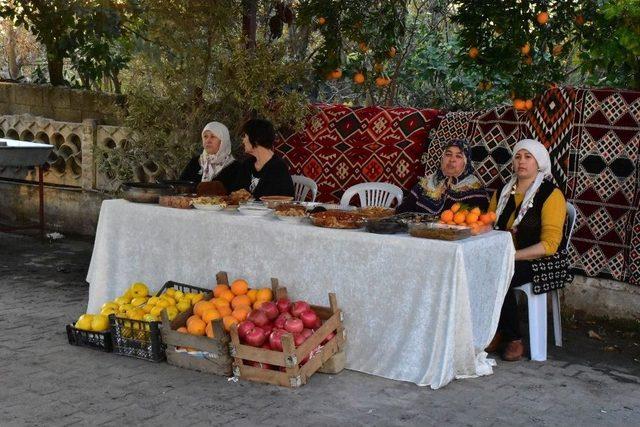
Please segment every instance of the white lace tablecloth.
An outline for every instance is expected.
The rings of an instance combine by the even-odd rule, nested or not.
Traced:
[[[209,288],[215,286],[215,274],[221,270],[229,272],[230,281],[243,276],[253,287],[270,285],[270,277],[277,277],[293,297],[307,300],[314,304],[328,305],[328,292],[335,292],[345,315],[347,334],[347,368],[384,377],[439,388],[454,379],[492,374],[492,362],[483,351],[496,330],[501,306],[513,273],[514,250],[509,233],[493,231],[484,235],[453,242],[414,238],[407,235],[379,235],[360,231],[325,229],[306,224],[285,223],[273,217],[257,218],[234,213],[175,209],[108,199],[102,204],[93,253],[87,279],[90,284],[88,312],[97,312],[103,303],[118,296],[133,282],[142,281],[157,291],[168,279]]]

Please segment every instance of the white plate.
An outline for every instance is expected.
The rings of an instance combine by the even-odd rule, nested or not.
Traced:
[[[263,216],[271,214],[272,210],[271,209],[263,208],[255,208],[243,207],[239,207],[238,210],[239,213],[244,215],[251,216]]]
[[[197,210],[214,211],[219,211],[225,208],[223,205],[217,205],[197,204],[192,204],[194,208],[199,209]]]

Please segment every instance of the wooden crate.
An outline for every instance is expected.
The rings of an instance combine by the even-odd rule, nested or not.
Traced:
[[[161,333],[163,342],[166,346],[166,357],[169,364],[185,368],[217,375],[230,376],[232,372],[232,360],[229,354],[229,345],[230,339],[229,335],[224,329],[221,318],[212,322],[214,338],[196,336],[176,331],[179,327],[186,326],[186,321],[194,312],[192,307],[169,322],[166,310],[161,313],[162,318]],[[208,353],[200,357],[185,352],[177,351],[176,347],[185,347]],[[217,284],[228,284],[228,275],[224,272],[219,272],[216,276]],[[209,292],[204,299],[209,300],[213,295]]]
[[[240,343],[236,324],[231,327],[231,354],[234,358],[233,369],[234,376],[253,381],[278,385],[294,388],[306,384],[311,376],[320,370],[322,366],[343,350],[345,343],[345,331],[343,325],[343,313],[338,307],[336,295],[329,292],[329,307],[311,305],[311,307],[323,321],[322,326],[300,346],[295,348],[292,334],[285,334],[282,338],[283,352],[249,346]],[[276,300],[287,297],[287,288],[279,287],[277,279],[271,279]],[[332,332],[336,332],[335,336],[302,365],[302,361]],[[244,361],[253,361],[268,364],[284,371],[260,368],[247,365]],[[337,373],[345,365],[338,360],[333,367],[328,368],[329,373]]]

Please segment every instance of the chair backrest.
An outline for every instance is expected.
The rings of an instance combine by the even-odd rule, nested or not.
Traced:
[[[567,251],[569,247],[569,242],[571,237],[574,230],[576,219],[576,210],[574,206],[569,202],[566,203],[567,219],[567,236],[565,248]]]
[[[311,202],[315,202],[317,194],[318,188],[316,183],[313,179],[300,175],[291,175],[294,185],[294,201],[305,201],[309,192],[311,192]]]
[[[393,184],[380,182],[368,182],[355,185],[347,189],[341,198],[340,205],[345,206],[349,205],[352,198],[356,193],[359,197],[361,207],[375,206],[386,207],[390,207],[395,199],[397,205],[401,204],[403,197],[403,193],[401,188]]]

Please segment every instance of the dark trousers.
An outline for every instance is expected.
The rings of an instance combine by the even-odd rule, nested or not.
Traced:
[[[515,261],[515,268],[514,273],[502,307],[498,326],[498,330],[505,341],[511,341],[521,339],[521,335],[519,329],[519,319],[517,305],[517,301],[514,288],[532,281],[533,274],[530,261]]]

